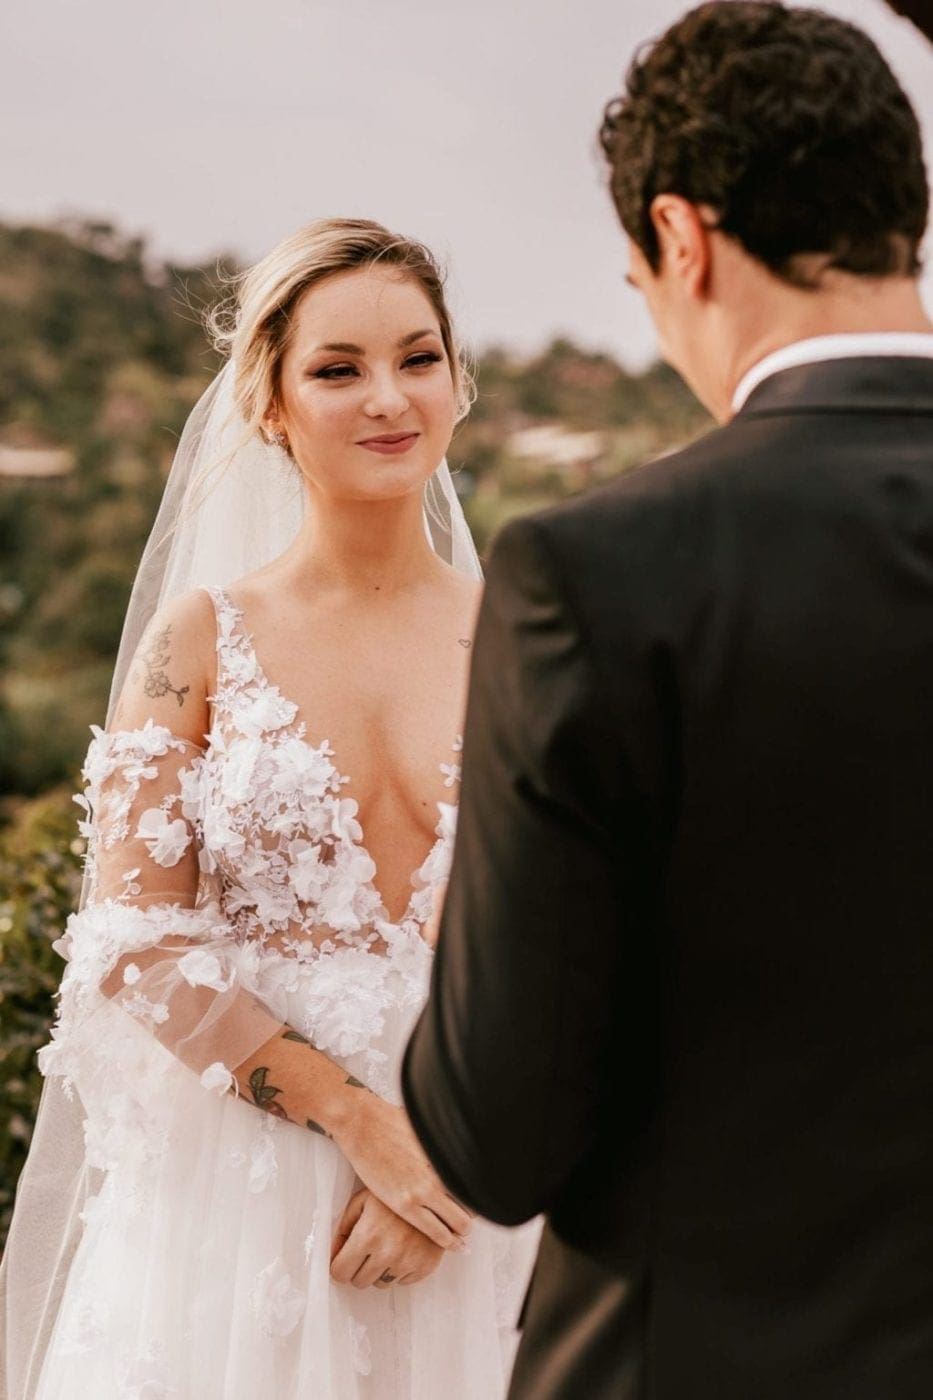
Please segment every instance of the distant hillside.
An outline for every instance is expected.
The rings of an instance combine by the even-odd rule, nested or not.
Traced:
[[[155,260],[142,243],[103,223],[78,222],[52,228],[0,226],[0,794],[30,794],[73,777],[91,721],[100,721],[127,595],[181,427],[192,404],[217,367],[199,319],[235,266],[228,256],[203,266],[177,267]],[[524,362],[497,348],[480,358],[478,403],[456,436],[449,456],[481,549],[503,520],[626,469],[704,430],[708,421],[680,380],[662,365],[633,377],[606,355],[588,353],[560,339],[538,357]]]
[[[0,791],[36,791],[72,772],[90,721],[100,717],[129,586],[186,412],[217,367],[198,322],[197,308],[217,297],[219,284],[216,266],[186,268],[154,263],[141,243],[100,222],[54,228],[0,227],[0,569]]]

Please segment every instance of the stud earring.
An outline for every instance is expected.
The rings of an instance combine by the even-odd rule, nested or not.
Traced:
[[[284,432],[278,431],[270,434],[268,439],[270,444],[282,449],[287,448],[287,438]]]

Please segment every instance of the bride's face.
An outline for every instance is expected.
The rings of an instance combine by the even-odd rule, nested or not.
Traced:
[[[376,266],[338,273],[309,289],[299,300],[293,314],[292,335],[281,364],[278,402],[266,425],[286,434],[293,457],[312,489],[334,499],[387,500],[419,491],[439,464],[448,447],[456,417],[455,389],[437,317],[422,287],[396,269]]]

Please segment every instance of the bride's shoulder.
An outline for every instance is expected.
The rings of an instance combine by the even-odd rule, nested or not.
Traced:
[[[483,588],[482,580],[444,563],[443,568],[443,578],[450,597],[465,605],[478,607],[482,596]]]
[[[204,589],[197,589],[169,601],[152,618],[134,654],[115,711],[111,728],[136,729],[151,721],[196,744],[203,745],[209,722],[208,696],[214,692],[216,676],[216,619],[212,599]]]
[[[456,601],[456,609],[462,616],[464,625],[472,629],[475,625],[483,595],[483,585],[480,580],[458,572],[452,581],[453,595]]]

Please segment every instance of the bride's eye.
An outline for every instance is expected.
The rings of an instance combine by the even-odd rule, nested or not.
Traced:
[[[328,380],[335,380],[348,379],[357,373],[356,368],[348,364],[339,364],[325,367],[315,372],[312,377]]]
[[[420,352],[406,359],[404,363],[406,368],[421,368],[442,361],[442,356],[436,352]]]

